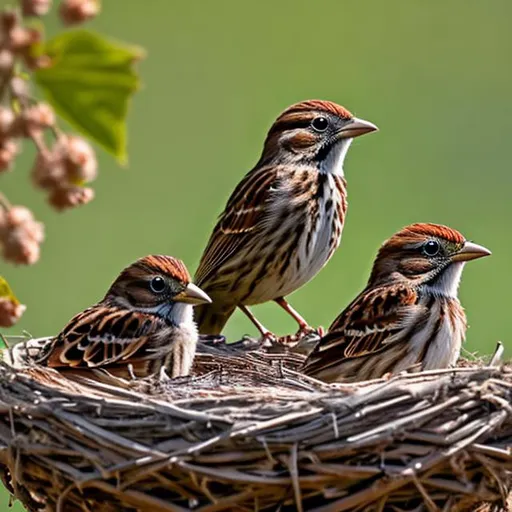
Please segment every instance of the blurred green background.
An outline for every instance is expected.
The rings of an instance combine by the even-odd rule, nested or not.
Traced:
[[[493,251],[493,257],[467,265],[460,293],[470,324],[466,349],[489,354],[498,339],[508,343],[511,276],[512,175],[510,161],[512,6],[511,0],[444,0],[288,1],[262,0],[252,3],[233,0],[174,2],[167,0],[103,1],[103,12],[88,28],[146,48],[148,56],[139,67],[144,86],[134,99],[129,119],[129,168],[123,169],[99,149],[100,177],[94,185],[97,196],[92,204],[61,215],[47,207],[43,195],[31,187],[28,176],[35,152],[27,143],[13,173],[1,177],[0,188],[14,204],[28,204],[47,226],[41,261],[32,268],[17,268],[1,262],[1,271],[28,309],[20,323],[7,334],[15,334],[24,329],[36,337],[56,333],[72,315],[99,299],[123,267],[147,253],[167,253],[182,258],[193,273],[216,218],[234,186],[258,159],[267,129],[282,110],[298,100],[313,98],[334,100],[379,126],[380,132],[355,140],[346,162],[350,208],[341,247],[324,271],[291,298],[291,303],[314,325],[327,326],[365,284],[377,248],[384,239],[409,222],[427,221],[447,224]],[[253,308],[263,322],[278,333],[294,331],[296,326],[280,308],[271,304]],[[230,340],[255,331],[240,312],[229,322],[226,332]],[[53,16],[48,17],[48,36],[61,30]]]

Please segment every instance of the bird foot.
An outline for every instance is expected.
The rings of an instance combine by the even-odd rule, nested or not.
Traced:
[[[314,349],[320,340],[322,335],[319,330],[317,330],[304,335],[297,341],[292,344],[294,345],[290,348],[291,352],[301,354],[308,356]]]
[[[168,372],[165,366],[162,366],[160,369],[158,379],[160,383],[167,383],[171,381],[172,380],[168,373]]]
[[[314,329],[308,326],[308,328],[301,328],[296,334],[279,337],[274,343],[274,347],[279,346],[281,351],[287,351],[309,355],[312,351],[324,333],[323,328]]]
[[[222,345],[226,344],[226,338],[224,335],[220,335],[200,334],[199,337],[199,341],[209,346],[215,346]]]
[[[279,343],[279,337],[270,331],[264,331],[259,339],[262,347],[268,347],[272,346],[277,343]]]
[[[305,325],[300,327],[296,334],[284,336],[278,339],[280,342],[286,344],[295,344],[299,342],[304,339],[315,338],[319,338],[323,337],[325,333],[325,329],[320,326],[316,329],[308,325]]]

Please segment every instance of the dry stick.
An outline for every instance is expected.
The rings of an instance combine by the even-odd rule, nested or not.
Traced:
[[[218,411],[223,410],[230,419],[228,424],[234,423],[233,433],[242,431],[246,428],[239,420],[241,413],[245,422],[250,417],[259,418],[250,423],[257,427],[262,421],[267,422],[284,414],[291,414],[285,403],[292,401],[294,396],[300,396],[301,403],[296,405],[300,409],[290,425],[277,423],[263,431],[256,429],[239,438],[224,439],[225,445],[217,445],[217,441],[212,445],[205,446],[202,440],[192,444],[193,448],[200,448],[200,453],[205,453],[205,457],[199,465],[200,459],[191,458],[190,463],[182,463],[184,458],[188,460],[191,455],[180,455],[173,466],[169,459],[163,461],[161,471],[185,485],[190,481],[190,477],[183,478],[181,471],[190,472],[193,477],[205,481],[200,475],[207,479],[227,483],[233,489],[228,497],[210,497],[218,500],[217,505],[206,505],[207,510],[225,510],[228,501],[242,510],[249,510],[249,502],[242,501],[240,490],[250,486],[250,493],[247,497],[255,506],[268,507],[275,503],[276,491],[293,483],[291,475],[285,478],[278,477],[279,472],[286,468],[285,453],[289,454],[290,446],[297,441],[289,441],[300,435],[309,436],[317,430],[323,432],[330,431],[333,454],[337,460],[343,460],[348,467],[357,468],[358,460],[355,452],[351,456],[346,441],[339,442],[333,437],[332,414],[336,415],[336,425],[344,425],[339,430],[342,436],[346,436],[346,426],[356,427],[363,430],[375,420],[374,425],[384,425],[388,427],[394,422],[386,422],[386,416],[382,410],[377,413],[372,407],[380,400],[393,400],[397,397],[407,396],[408,400],[397,400],[393,407],[389,409],[389,414],[405,414],[412,420],[396,428],[385,429],[375,437],[373,446],[369,440],[365,440],[366,447],[358,452],[360,457],[376,454],[380,443],[393,441],[394,447],[386,457],[393,453],[394,461],[385,465],[385,472],[405,484],[402,476],[418,478],[415,467],[420,462],[421,482],[435,489],[450,485],[450,477],[442,465],[446,463],[447,458],[465,449],[470,450],[480,445],[490,450],[488,456],[493,458],[498,457],[498,462],[492,462],[490,468],[495,468],[498,474],[501,462],[504,468],[510,467],[510,452],[506,450],[506,436],[499,437],[488,445],[482,444],[490,440],[491,433],[498,433],[499,425],[506,425],[510,432],[510,408],[505,407],[508,401],[505,397],[510,397],[510,385],[504,378],[510,379],[501,370],[489,369],[482,371],[473,369],[470,373],[458,370],[443,374],[439,373],[425,377],[419,376],[398,379],[390,386],[381,386],[382,390],[377,393],[372,392],[377,388],[372,384],[357,392],[357,399],[353,400],[346,395],[337,397],[335,392],[321,393],[312,393],[309,401],[303,398],[307,395],[293,393],[284,389],[272,390],[270,395],[264,386],[259,392],[254,388],[236,391],[234,386],[229,400],[219,399],[224,405],[220,410],[214,402],[219,401],[217,391],[191,387],[188,392],[178,389],[171,392],[188,398],[180,400],[181,410],[198,407],[207,412],[203,413],[205,418],[209,417],[208,412],[214,410]],[[171,437],[177,435],[181,431],[174,412],[155,408],[151,403],[141,408],[137,400],[131,397],[109,400],[107,391],[103,389],[100,394],[87,396],[86,390],[91,388],[82,388],[85,391],[80,394],[60,386],[58,390],[34,382],[33,376],[27,377],[17,373],[14,379],[8,376],[4,378],[6,371],[4,367],[0,365],[0,405],[8,412],[10,403],[30,404],[30,412],[16,413],[16,424],[25,429],[35,426],[28,414],[37,414],[40,419],[42,414],[52,418],[54,409],[73,410],[73,416],[79,415],[95,426],[101,428],[101,422],[94,416],[100,413],[110,427],[108,431],[114,431],[128,441],[148,444],[148,439],[162,434],[160,424],[168,420],[172,426],[168,431]],[[257,470],[262,482],[246,481],[254,476],[249,468],[256,467],[257,459],[249,458],[250,466],[246,469],[239,461],[235,463],[236,469],[232,467],[219,475],[217,470],[210,467],[217,455],[209,462],[206,454],[211,453],[215,444],[221,458],[228,462],[230,454],[236,454],[235,447],[241,441],[243,449],[261,459],[266,470]],[[298,477],[297,467],[297,480],[300,487],[301,499],[308,499],[312,496],[321,498],[322,488],[331,487],[339,495],[342,490],[340,478],[325,476],[321,479],[321,469],[311,465],[309,469],[302,463],[300,468],[317,474],[310,477]],[[121,483],[113,496],[126,506],[133,503],[125,492],[127,483],[140,481],[140,485],[146,486],[145,495],[150,496],[158,477],[148,473],[147,468],[134,466],[131,475],[116,473]],[[55,418],[54,429],[67,433],[62,442],[70,447],[73,438],[92,450],[96,442],[95,436],[85,432],[85,436],[76,431],[73,437],[74,424],[62,419]],[[65,472],[70,471],[62,465],[57,465],[49,457],[43,466],[35,450],[30,453],[30,446],[25,446],[24,453],[33,454],[35,459],[31,466],[37,468],[49,468],[38,476],[31,475],[31,479],[44,478],[53,471],[58,479]],[[460,392],[461,401],[458,405],[458,410],[448,409],[442,411],[425,421],[429,409],[440,403],[444,395],[448,397],[453,396]],[[88,466],[82,464],[89,463],[77,443],[77,453],[84,458],[77,468],[74,480],[82,484],[75,489],[97,487],[98,482],[84,481],[84,477],[91,474]],[[433,459],[423,456],[418,459],[413,448],[409,448],[403,437],[411,428],[414,435],[407,434],[406,439],[416,438],[423,439],[426,448],[439,455]],[[189,432],[183,430],[184,435],[200,436],[211,436],[207,418],[203,421],[194,421],[183,425]],[[119,415],[128,419],[135,414],[149,419],[145,429],[137,427],[127,431],[128,424],[123,420],[117,425],[109,422]],[[454,434],[451,439],[456,441],[458,451],[451,453],[449,449],[440,452],[436,446],[443,437],[442,433]],[[448,479],[437,485],[435,481],[427,479],[427,474],[436,474],[433,469],[444,471]],[[312,446],[307,445],[308,451],[297,452],[297,461],[306,458],[319,460],[314,453],[310,456],[311,448],[317,450],[312,438]],[[382,495],[377,501],[382,507],[393,508],[393,493]],[[464,475],[472,482],[477,478],[483,466],[489,475],[487,468],[480,463],[471,472],[465,471]],[[346,410],[349,402],[355,410],[363,406],[368,413],[357,419],[354,411]],[[492,408],[497,410],[486,420],[484,413],[485,401],[493,403]],[[371,495],[366,495],[370,500],[363,500],[354,506],[362,510],[375,500]],[[38,401],[48,402],[40,411],[40,406],[34,406],[33,399],[35,392],[39,393]],[[424,431],[438,425],[444,425],[449,420],[450,427],[439,430],[432,436],[432,430]],[[404,490],[394,494],[399,499],[408,493],[413,486],[406,483]],[[410,475],[403,466],[407,461],[408,454],[412,455],[412,462],[407,466],[415,469]],[[438,502],[441,496],[447,496],[436,490],[429,498]],[[111,449],[116,447],[103,451],[106,461],[110,461],[114,454]],[[267,462],[270,458],[261,447],[263,441],[274,463],[269,468]],[[327,450],[318,452],[323,460],[328,461],[331,456]],[[209,393],[212,398],[203,399],[197,396],[195,388],[202,394]],[[73,491],[73,503],[81,503],[81,496]],[[456,489],[452,487],[449,492],[459,492],[468,495],[466,488]],[[481,496],[486,489],[485,485],[474,492]],[[480,417],[472,416],[471,410],[476,410],[478,405]],[[311,416],[307,413],[316,407],[321,411]],[[361,482],[368,476],[355,476],[355,480]],[[383,469],[376,464],[373,469],[382,474]],[[278,445],[267,442],[266,435],[269,440],[278,439]],[[455,425],[453,417],[464,418]],[[263,412],[259,412],[255,407],[259,404],[263,407]],[[28,470],[26,465],[21,468],[26,475]],[[52,440],[51,442],[60,445],[62,441]],[[102,476],[95,472],[94,478],[98,479]],[[407,407],[412,407],[411,411],[407,413]],[[4,438],[0,429],[0,440]],[[471,452],[467,451],[467,456],[471,458]],[[48,408],[50,402],[56,405]],[[153,416],[147,416],[152,409]],[[154,450],[159,444],[151,446]],[[52,401],[55,397],[59,397],[57,401]],[[250,404],[246,404],[248,396]],[[466,411],[459,415],[458,411]],[[381,481],[386,482],[386,476]],[[422,425],[421,431],[417,426]],[[354,482],[354,478],[347,483]],[[205,490],[212,490],[209,486]],[[129,451],[130,457],[133,452]],[[474,456],[471,461],[475,462]],[[479,441],[477,445],[475,439]]]
[[[428,494],[426,490],[419,479],[418,479],[416,475],[412,475],[412,480],[416,487],[419,491],[422,497],[425,504],[430,512],[440,512],[439,508],[435,504]]]
[[[303,512],[302,501],[301,489],[299,481],[298,462],[298,443],[294,443],[291,448],[291,456],[289,462],[289,470],[293,488],[296,507],[298,512]]]
[[[189,512],[189,509],[186,509],[160,499],[152,497],[137,491],[128,490],[121,493],[117,488],[103,481],[89,482],[85,487],[90,488],[95,488],[107,492],[113,496],[126,498],[130,505],[133,506],[138,507],[143,510],[150,510],[153,512]],[[58,507],[56,512],[64,512],[64,509]]]
[[[505,502],[507,497],[507,493],[505,490],[500,478],[496,473],[486,456],[479,454],[474,455],[478,461],[479,460],[482,464],[487,470],[497,483],[503,502]]]
[[[257,502],[258,496],[262,492],[256,493],[251,489],[250,489],[234,495],[227,498],[224,498],[220,501],[216,503],[205,505],[199,508],[195,509],[195,512],[210,512],[225,511],[229,509],[225,508],[230,505],[236,505],[240,506],[239,504],[248,499],[252,498]],[[254,510],[258,510],[256,507]]]

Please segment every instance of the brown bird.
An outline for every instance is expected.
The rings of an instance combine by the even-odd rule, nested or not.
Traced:
[[[199,288],[191,283],[190,275],[182,261],[169,256],[156,256],[152,255],[140,259],[122,271],[101,301],[72,318],[60,333],[45,348],[38,362],[53,368],[81,369],[102,368],[119,377],[142,377],[159,373],[163,367],[170,377],[184,376],[189,373],[195,353],[198,336],[192,309],[192,305],[210,302],[210,298]]]
[[[429,224],[413,224],[401,230],[384,243],[377,255],[369,281],[365,289],[335,320],[324,337],[319,342],[305,363],[304,373],[327,382],[345,382],[366,380],[408,369],[427,370],[446,368],[457,363],[466,330],[466,316],[457,296],[458,288],[465,262],[490,255],[488,249],[468,241],[457,231],[441,225]]]
[[[237,306],[245,313],[265,337],[273,335],[256,319],[247,306],[274,300],[297,321],[300,333],[312,331],[311,326],[286,302],[285,297],[312,279],[328,261],[340,243],[347,208],[346,185],[343,170],[344,159],[353,138],[377,130],[376,125],[353,116],[347,109],[329,101],[311,100],[292,105],[279,116],[268,133],[260,160],[236,187],[216,225],[201,259],[194,281],[212,297],[212,304],[200,306],[195,312],[200,334],[219,334]]]

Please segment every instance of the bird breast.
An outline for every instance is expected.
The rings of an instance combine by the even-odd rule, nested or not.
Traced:
[[[198,335],[197,327],[193,320],[193,309],[191,305],[176,302],[173,306],[173,321],[174,325],[172,335],[172,343],[170,357],[166,364],[169,375],[173,378],[188,375],[191,369],[196,350]]]
[[[455,364],[459,357],[466,330],[466,316],[457,298],[438,297],[426,295],[422,300],[427,312],[427,316],[424,321],[418,322],[416,318],[416,327],[408,340],[408,354],[403,359],[395,371],[399,371],[420,363],[422,371],[449,367]]]
[[[282,254],[281,258],[276,258],[277,274],[280,278],[276,282],[278,289],[274,291],[272,297],[264,298],[267,300],[292,293],[313,278],[326,264],[340,243],[344,219],[347,206],[345,181],[342,176],[309,170],[295,172],[293,177],[275,192],[276,198],[271,216],[276,220],[271,227],[274,237],[280,241],[279,246],[275,248],[276,255]]]

